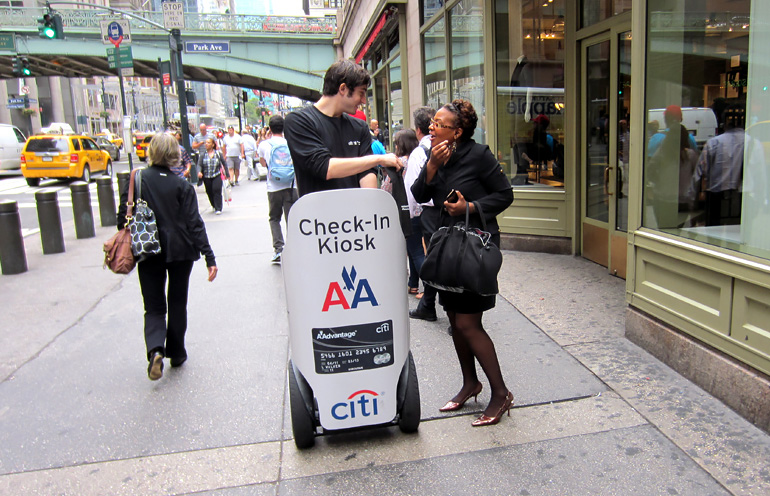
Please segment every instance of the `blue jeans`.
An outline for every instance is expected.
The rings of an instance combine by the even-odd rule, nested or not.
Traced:
[[[412,233],[406,240],[406,244],[410,270],[408,284],[410,288],[419,288],[419,273],[425,258],[425,254],[422,242],[422,230],[420,216],[411,218],[411,225]]]

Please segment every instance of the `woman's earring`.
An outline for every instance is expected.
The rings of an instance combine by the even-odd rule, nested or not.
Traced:
[[[457,146],[457,142],[455,140],[451,145],[451,151],[453,154],[456,150]]]

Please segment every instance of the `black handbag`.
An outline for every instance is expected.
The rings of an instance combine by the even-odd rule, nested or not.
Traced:
[[[128,220],[128,225],[131,235],[131,243],[132,251],[138,263],[150,256],[160,254],[161,248],[158,237],[158,230],[156,221],[156,217],[153,211],[141,197],[141,168],[136,174],[136,183],[137,197],[134,214]]]
[[[498,294],[497,276],[502,264],[502,254],[497,246],[491,242],[491,235],[487,230],[486,222],[478,202],[476,208],[482,221],[483,230],[469,226],[470,208],[466,206],[465,223],[454,220],[451,225],[440,227],[431,237],[426,256],[420,271],[420,276],[424,283],[441,290],[456,292],[468,291],[485,296]]]

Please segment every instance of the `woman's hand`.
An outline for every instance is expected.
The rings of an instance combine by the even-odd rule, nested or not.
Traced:
[[[431,150],[431,154],[430,158],[428,162],[435,167],[439,167],[445,164],[450,158],[452,153],[448,140],[445,140],[435,146]]]
[[[198,178],[201,179],[203,178],[203,176],[202,172],[199,172],[198,174]]]
[[[216,277],[218,272],[218,270],[216,266],[211,266],[209,267],[208,268],[208,280],[209,282],[213,281]]]
[[[443,204],[448,213],[452,216],[457,216],[464,215],[466,211],[466,206],[468,203],[460,191],[456,191],[458,198],[457,202],[453,203],[446,201]],[[472,204],[470,204],[471,213],[473,213],[474,209]]]

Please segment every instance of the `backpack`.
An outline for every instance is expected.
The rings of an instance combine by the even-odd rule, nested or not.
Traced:
[[[289,184],[293,182],[295,176],[292,158],[288,147],[286,143],[281,143],[272,146],[269,158],[269,170],[271,179],[280,183]]]

